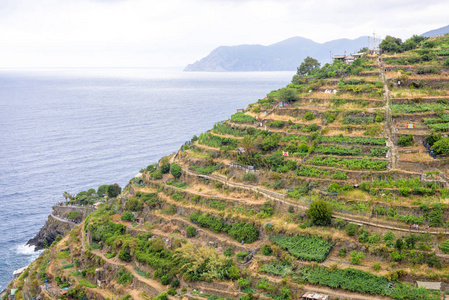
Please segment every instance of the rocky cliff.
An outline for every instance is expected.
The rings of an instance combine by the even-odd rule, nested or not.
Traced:
[[[40,230],[38,234],[27,242],[28,245],[34,245],[36,251],[43,249],[47,246],[52,244],[58,235],[64,236],[73,228],[75,224],[71,222],[64,222],[55,218],[52,214],[50,214],[44,226]]]
[[[34,245],[36,251],[43,249],[47,246],[51,245],[58,235],[64,236],[79,223],[90,213],[91,209],[85,207],[67,206],[54,206],[52,212],[49,216],[45,224],[34,238],[30,239],[27,243],[29,245]],[[76,211],[80,213],[80,217],[73,220],[66,219],[67,214]]]

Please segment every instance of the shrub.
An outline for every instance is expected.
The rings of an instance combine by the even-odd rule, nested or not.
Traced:
[[[238,241],[242,241],[242,240],[246,243],[251,243],[257,240],[259,235],[259,233],[257,229],[254,225],[246,223],[234,223],[228,233],[229,235]]]
[[[167,292],[164,292],[160,294],[156,297],[152,299],[154,300],[168,300],[168,296]]]
[[[365,256],[362,252],[358,252],[354,250],[350,253],[351,261],[352,263],[357,265],[360,264],[361,260],[365,258]]]
[[[308,112],[304,114],[304,119],[308,120],[311,121],[309,120],[314,120],[315,118],[315,114],[312,112]]]
[[[375,122],[380,122],[384,121],[384,114],[378,113],[380,114],[377,114],[375,118]]]
[[[81,217],[81,213],[77,211],[73,211],[71,212],[70,212],[66,215],[67,219],[72,219],[70,220],[76,219],[80,217]]]
[[[224,255],[228,257],[230,257],[234,255],[232,250],[231,248],[227,248],[224,252]]]
[[[397,144],[400,146],[412,146],[413,144],[413,136],[411,135],[407,135],[409,136],[403,136],[399,138]]]
[[[442,154],[446,155],[449,154],[449,138],[444,138],[437,141],[433,144],[432,149],[437,154]]]
[[[347,235],[350,236],[355,236],[357,234],[359,227],[357,224],[353,223],[348,223],[345,228],[346,232]]]
[[[171,283],[172,279],[172,276],[167,274],[168,275],[163,275],[160,280],[160,281],[163,285],[167,285]]]
[[[248,173],[244,174],[242,179],[244,180],[242,181],[255,181],[256,179],[256,178],[255,174],[250,172],[251,173]]]
[[[129,211],[125,211],[121,217],[121,220],[126,221],[134,221],[135,219],[134,215],[130,212]]]
[[[378,262],[377,262],[373,264],[371,268],[375,271],[380,271],[382,268],[380,263]]]
[[[346,248],[342,248],[340,249],[339,250],[339,254],[337,254],[341,257],[346,257],[347,253],[347,249]]]
[[[180,283],[179,280],[175,279],[177,280],[172,281],[170,284],[172,288],[176,288],[179,287]]]
[[[196,236],[196,228],[190,225],[186,228],[186,231],[189,237],[193,237]]]
[[[330,205],[326,202],[322,200],[318,200],[311,203],[306,213],[307,217],[315,224],[321,226],[325,226],[331,224],[332,209]]]
[[[128,284],[132,281],[133,277],[132,273],[126,271],[124,267],[120,267],[117,272],[117,282],[123,285],[127,285]]]
[[[140,202],[138,198],[134,197],[131,198],[125,202],[125,206],[127,210],[135,212],[142,210],[143,205],[142,202]]]
[[[337,183],[331,183],[328,187],[328,191],[333,192],[337,192],[341,191],[341,188],[339,184]]]
[[[170,173],[176,178],[180,178],[181,174],[182,174],[182,170],[181,166],[175,163],[172,163],[170,169]]]
[[[234,266],[231,266],[228,270],[229,274],[229,278],[232,280],[236,280],[240,278],[240,272],[239,268],[233,265]]]
[[[238,281],[238,285],[241,289],[245,289],[245,288],[249,287],[249,286],[251,283],[252,282],[248,279],[240,278]]]
[[[161,170],[158,170],[152,173],[151,174],[152,178],[158,180],[158,179],[162,179],[163,176]]]
[[[119,257],[118,255],[119,259],[120,259],[124,261],[129,262],[131,261],[131,257],[129,249],[128,248],[123,250],[122,249],[119,253]]]
[[[270,245],[264,245],[262,248],[263,255],[269,256],[270,255],[274,252],[273,251]]]

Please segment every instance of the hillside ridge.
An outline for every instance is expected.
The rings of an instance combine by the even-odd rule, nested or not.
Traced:
[[[297,299],[309,292],[326,295],[333,299],[441,299],[449,288],[449,241],[448,237],[449,197],[448,181],[449,161],[449,35],[435,38],[414,37],[403,43],[391,36],[381,43],[383,54],[365,53],[353,61],[336,61],[318,68],[314,60],[305,60],[286,87],[273,91],[209,130],[194,137],[177,151],[146,167],[122,189],[117,184],[83,192],[66,201],[75,207],[95,204],[97,208],[62,240],[55,242],[8,287],[8,297],[50,299],[60,298],[67,299]]]

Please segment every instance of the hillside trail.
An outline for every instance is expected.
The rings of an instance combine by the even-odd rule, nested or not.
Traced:
[[[304,290],[312,292],[332,295],[333,297],[337,297],[345,299],[360,300],[382,300],[393,299],[387,296],[365,295],[344,290],[342,289],[334,289],[328,288],[323,286],[315,285],[304,284]],[[282,278],[259,274],[260,277],[265,278],[273,282],[275,282],[281,285]]]
[[[265,197],[273,201],[282,203],[285,205],[293,206],[302,211],[306,211],[308,209],[308,205],[304,205],[293,202],[285,198],[281,199],[277,197],[274,197],[266,193],[265,193],[264,189],[244,184],[237,184],[220,178],[197,174],[191,171],[186,167],[184,165],[180,164],[184,172],[189,175],[203,178],[215,181],[218,181],[224,184],[232,187],[232,186],[254,191],[255,190],[261,193]],[[381,222],[373,222],[370,220],[363,219],[359,219],[353,216],[349,216],[343,213],[335,212],[334,211],[334,215],[340,217],[345,221],[367,225],[385,229],[413,233],[422,233],[422,230],[410,229],[406,226],[402,227],[396,227],[396,226]],[[427,230],[424,232],[434,235],[444,233],[445,235],[449,235],[449,231],[433,231]]]
[[[391,107],[390,101],[391,101],[385,72],[383,68],[383,61],[379,58],[381,78],[384,84],[384,91],[385,107],[384,105],[385,113],[385,125],[384,129],[385,137],[388,142],[388,146],[390,149],[389,153],[390,167],[390,171],[397,170],[397,164],[398,152],[393,140],[393,126],[391,120],[392,119],[390,105]]]
[[[147,278],[140,276],[132,266],[126,263],[123,263],[119,261],[117,261],[117,258],[113,259],[108,259],[100,250],[96,250],[92,249],[91,252],[100,257],[105,261],[113,265],[121,265],[135,277],[140,281],[143,282],[157,290],[159,294],[165,291],[166,289],[160,282]],[[85,243],[84,236],[82,236],[82,247],[84,250],[85,246]],[[84,233],[84,224],[83,222],[82,229],[82,233]],[[169,296],[170,299],[175,299],[171,296]],[[132,298],[135,299],[141,299],[141,297],[137,297],[139,298]]]

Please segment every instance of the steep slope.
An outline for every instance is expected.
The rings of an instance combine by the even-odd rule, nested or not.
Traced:
[[[220,71],[285,71],[296,70],[297,67],[305,57],[312,56],[322,62],[330,62],[330,52],[335,54],[353,53],[368,45],[368,37],[361,37],[354,40],[342,39],[332,41],[320,44],[308,39],[300,37],[295,37],[267,46],[257,45],[221,46],[212,51],[209,55],[194,63],[187,66],[184,71],[209,71],[213,72]]]
[[[448,153],[431,152],[428,147],[446,141],[449,124],[449,61],[447,53],[449,38],[433,38],[422,44],[427,48],[420,47],[400,54],[388,53],[360,58],[351,65],[335,62],[304,77],[294,76],[291,84],[268,95],[192,140],[177,152],[141,170],[142,176],[131,180],[119,197],[106,200],[64,239],[54,244],[16,280],[8,288],[8,293],[15,289],[17,299],[35,297],[55,298],[64,292],[67,299],[150,299],[186,298],[191,299],[297,299],[306,292],[327,294],[333,299],[384,299],[437,300],[448,287],[449,247],[447,224],[449,195],[447,179],[449,147],[443,148]],[[433,289],[417,286],[416,282],[422,282]]]

